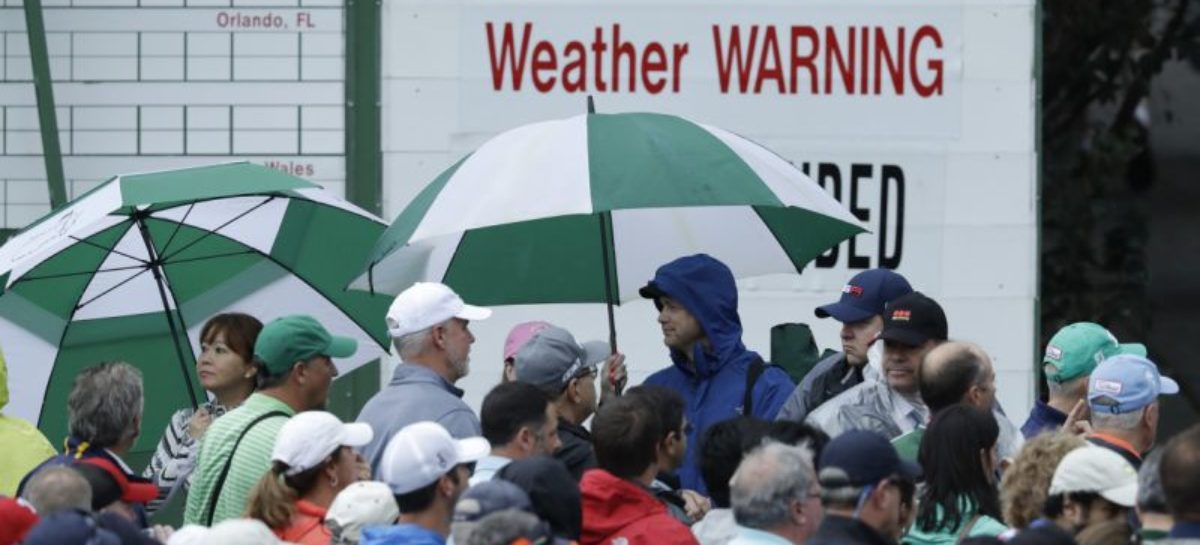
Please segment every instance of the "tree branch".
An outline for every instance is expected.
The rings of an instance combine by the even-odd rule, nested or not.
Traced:
[[[1135,65],[1133,81],[1127,89],[1109,129],[1109,133],[1119,133],[1125,130],[1134,117],[1137,106],[1149,91],[1150,80],[1159,72],[1169,53],[1183,29],[1190,0],[1176,0],[1175,9],[1162,34],[1155,45],[1144,58],[1139,60]]]

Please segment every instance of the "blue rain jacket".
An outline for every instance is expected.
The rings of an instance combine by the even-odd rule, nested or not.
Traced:
[[[678,471],[682,487],[704,493],[707,489],[700,474],[698,461],[699,439],[710,425],[741,415],[748,370],[759,355],[747,349],[742,342],[742,327],[737,310],[738,297],[733,275],[726,265],[704,253],[677,259],[659,268],[651,285],[678,302],[696,318],[711,344],[711,350],[706,350],[700,342],[695,345],[693,355],[694,367],[681,352],[671,348],[672,366],[654,373],[646,379],[645,384],[669,387],[681,394],[686,403],[685,414],[691,426],[685,463]],[[795,387],[787,373],[778,367],[767,367],[753,387],[752,398],[753,416],[766,420],[773,420]]]

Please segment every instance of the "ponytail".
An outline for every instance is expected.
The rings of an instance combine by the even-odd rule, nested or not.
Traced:
[[[264,522],[270,529],[280,529],[288,526],[295,511],[295,502],[313,488],[326,464],[322,464],[295,475],[288,476],[284,473],[290,468],[282,462],[274,462],[271,468],[259,481],[251,492],[248,500],[246,516]]]

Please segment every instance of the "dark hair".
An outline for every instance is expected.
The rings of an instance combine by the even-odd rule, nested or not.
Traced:
[[[1159,470],[1167,505],[1171,513],[1177,520],[1193,522],[1200,521],[1200,425],[1194,425],[1172,439],[1165,448]]]
[[[1067,499],[1082,506],[1085,510],[1089,509],[1094,502],[1103,498],[1097,493],[1088,491],[1078,491],[1074,492],[1061,493],[1048,496],[1043,507],[1043,514],[1046,518],[1053,519],[1062,516]]]
[[[827,433],[820,429],[806,423],[787,420],[778,420],[770,423],[770,427],[766,434],[768,438],[785,444],[798,446],[802,444],[806,445],[812,453],[814,467],[825,447],[831,439]]]
[[[963,510],[965,500],[967,509],[973,509],[976,513],[1000,519],[999,493],[989,478],[979,451],[991,449],[996,443],[999,435],[999,426],[989,412],[964,404],[955,404],[935,415],[925,432],[920,445],[919,460],[924,469],[925,485],[922,491],[917,516],[917,525],[922,531],[935,532],[944,529],[958,529],[968,516]]]
[[[719,422],[709,427],[701,437],[699,452],[699,468],[709,494],[716,507],[727,508],[731,505],[729,482],[745,454],[759,444],[767,434],[770,424],[752,417],[741,416]]]
[[[680,431],[683,427],[683,422],[685,402],[678,392],[667,387],[655,385],[641,385],[629,389],[624,395],[643,397],[654,409],[654,413],[660,417],[662,427],[660,441],[665,440],[670,433]]]
[[[918,386],[921,397],[932,415],[950,406],[961,402],[971,386],[978,383],[982,378],[984,362],[980,354],[969,345],[960,344],[940,351],[938,357],[943,360],[937,365],[931,367],[929,353],[924,357],[918,366]]]
[[[257,370],[256,379],[256,390],[268,390],[280,387],[286,383],[291,373],[294,369],[294,366],[283,372],[271,373],[263,361],[255,359],[254,364]]]
[[[403,494],[395,494],[394,497],[400,512],[408,514],[421,512],[426,510],[432,505],[437,493],[437,487],[440,481],[440,477],[428,485]],[[453,483],[458,484],[457,465],[445,474]]]
[[[482,432],[485,439],[494,446],[506,445],[515,438],[523,427],[531,427],[537,434],[546,423],[546,410],[551,400],[542,389],[525,382],[514,381],[497,385],[484,398],[480,411]]]
[[[593,420],[592,429],[593,444],[599,466],[620,478],[633,479],[640,475],[655,462],[662,434],[662,420],[655,412],[654,406],[643,396],[632,396],[626,395],[608,402],[599,408]]]
[[[254,359],[254,348],[256,340],[263,327],[262,323],[254,317],[247,314],[234,312],[219,314],[212,317],[203,325],[199,338],[204,343],[209,343],[219,334],[224,334],[225,344],[245,361],[251,363]]]
[[[574,541],[579,540],[582,530],[582,504],[580,486],[562,462],[550,456],[534,456],[511,462],[496,473],[495,479],[511,482],[526,492],[538,517],[547,522],[554,535]]]
[[[115,478],[106,470],[98,466],[77,462],[70,467],[83,477],[90,487],[91,491],[91,510],[97,512],[119,500],[122,494],[120,487]]]

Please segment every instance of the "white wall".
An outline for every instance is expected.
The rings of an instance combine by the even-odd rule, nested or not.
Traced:
[[[1018,422],[1034,401],[1035,311],[1037,268],[1034,42],[1036,4],[1031,0],[924,0],[898,5],[886,2],[772,1],[726,3],[661,0],[654,2],[535,1],[509,2],[406,0],[384,3],[383,114],[385,216],[392,219],[423,185],[490,136],[519,124],[583,113],[586,93],[568,92],[560,85],[544,93],[536,91],[527,75],[519,92],[508,82],[498,90],[492,85],[486,23],[498,31],[509,21],[519,30],[532,21],[535,40],[547,39],[562,56],[568,40],[592,41],[597,26],[606,37],[614,24],[621,24],[622,39],[642,49],[651,41],[690,46],[680,69],[680,92],[597,92],[590,86],[600,112],[661,111],[724,127],[765,145],[799,165],[807,162],[814,176],[819,162],[836,163],[846,185],[852,163],[872,164],[874,176],[861,182],[860,205],[869,209],[871,229],[879,232],[880,167],[898,165],[905,173],[904,248],[899,269],[917,288],[941,302],[948,313],[951,337],[979,341],[995,360],[1001,401]],[[865,26],[892,32],[903,25],[909,38],[923,24],[937,28],[943,40],[942,48],[923,48],[917,61],[924,68],[930,59],[944,62],[943,94],[924,98],[910,91],[901,96],[849,94],[835,85],[831,93],[808,94],[807,71],[799,73],[799,93],[777,93],[770,81],[765,93],[720,92],[711,26],[727,34],[735,23],[746,33],[752,24],[777,26],[783,47],[790,26],[832,27],[837,33]],[[768,353],[770,325],[793,320],[812,323],[821,347],[838,347],[836,323],[813,318],[812,307],[835,300],[845,280],[859,270],[847,267],[848,245],[843,243],[837,264],[828,270],[809,266],[802,275],[741,281],[741,309],[748,347]],[[473,325],[477,336],[472,375],[462,383],[475,406],[498,377],[502,341],[509,327],[519,321],[543,318],[570,328],[580,339],[605,337],[605,317],[602,305],[502,307],[490,321]],[[668,362],[649,303],[639,302],[618,309],[618,330],[622,348],[629,356],[633,384]],[[869,266],[878,266],[876,234],[859,235],[858,248],[871,248]],[[895,202],[890,207],[888,249],[895,243]]]

